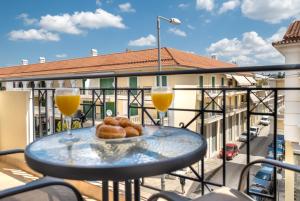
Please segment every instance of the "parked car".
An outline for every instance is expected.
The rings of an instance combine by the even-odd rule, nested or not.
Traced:
[[[242,142],[246,142],[247,140],[247,134],[248,133],[244,132],[239,136],[239,141]],[[254,139],[254,135],[253,134],[252,135],[250,131],[250,140]]]
[[[273,192],[273,188],[274,174],[274,169],[271,167],[266,167],[266,166],[259,169],[259,170],[255,175],[253,179],[251,184],[254,185],[260,186],[267,190],[271,193]]]
[[[261,186],[257,184],[252,184],[249,188],[249,192],[252,193],[257,193],[270,195],[270,194],[269,190],[264,187],[266,186]],[[254,200],[261,201],[267,200],[267,199],[258,195],[251,195],[251,196]]]
[[[256,126],[252,126],[251,128],[250,126],[250,134],[252,134],[254,136],[258,136],[260,131],[260,128]]]
[[[269,116],[263,116],[260,121],[259,124],[266,126],[268,126],[270,124],[270,120]]]
[[[262,167],[265,167],[274,168],[274,166],[270,164],[264,163],[262,163]],[[277,168],[277,172],[280,173],[282,172],[282,168]],[[275,159],[273,157],[267,156],[266,159]]]
[[[284,143],[281,142],[283,141],[277,140],[276,146],[278,146],[276,147],[280,149],[284,152],[282,153],[285,153],[285,148]],[[273,142],[269,144],[268,147],[269,149],[274,148],[274,143]]]
[[[231,143],[227,143],[225,147],[225,154],[226,160],[232,160],[237,154],[238,156],[239,150],[239,149],[237,145],[238,144]],[[223,150],[221,150],[219,154],[219,157],[222,158],[223,156]]]
[[[282,148],[278,147],[277,146],[276,151],[277,159],[281,161],[284,160],[284,150]],[[274,148],[269,146],[268,145],[267,157],[273,158],[274,160]]]

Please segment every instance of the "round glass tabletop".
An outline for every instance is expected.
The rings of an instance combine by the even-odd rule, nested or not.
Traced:
[[[74,143],[63,143],[59,140],[68,133],[60,133],[42,138],[32,143],[26,148],[25,155],[26,160],[29,166],[35,170],[45,175],[50,176],[71,179],[102,180],[124,180],[156,175],[166,173],[180,169],[192,164],[202,159],[206,152],[207,145],[205,140],[201,135],[185,129],[169,127],[161,128],[153,126],[149,126],[144,128],[142,136],[138,137],[109,140],[96,138],[95,129],[88,128],[73,130],[73,134],[80,139]]]

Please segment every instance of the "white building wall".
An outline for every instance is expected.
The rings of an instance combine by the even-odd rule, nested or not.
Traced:
[[[295,91],[285,91],[285,103],[284,126],[284,131],[286,140],[294,142],[300,142],[300,93]],[[300,63],[300,43],[296,44],[283,45],[276,48],[284,55],[286,64],[295,64]],[[285,79],[285,87],[300,87],[300,80],[299,76],[300,70],[296,70],[294,71],[287,71]]]

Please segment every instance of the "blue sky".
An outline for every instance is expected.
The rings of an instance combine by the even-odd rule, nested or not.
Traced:
[[[178,27],[162,21],[161,28],[161,36],[162,46],[172,47],[186,51],[207,56],[217,54],[218,58],[227,61],[235,61],[242,65],[253,65],[282,63],[283,59],[271,45],[272,41],[280,39],[291,22],[300,16],[300,0],[191,0],[187,1],[179,0],[68,0],[29,0],[23,1],[11,0],[4,2],[0,8],[0,66],[8,66],[20,64],[21,59],[28,59],[30,63],[37,63],[40,56],[46,57],[47,61],[89,56],[91,48],[96,48],[100,54],[104,54],[123,51],[127,48],[134,50],[156,47],[156,16],[161,15],[167,17],[177,17],[183,22]]]

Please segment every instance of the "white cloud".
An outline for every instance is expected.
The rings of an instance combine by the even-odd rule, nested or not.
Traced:
[[[241,7],[242,12],[246,17],[257,20],[261,20],[270,23],[278,23],[282,21],[287,19],[296,18],[300,16],[300,0],[243,0]]]
[[[68,14],[65,14],[61,15],[50,15],[42,16],[39,24],[42,28],[47,30],[65,33],[72,34],[81,34],[82,32],[83,31],[79,29],[73,21],[72,18],[72,16]]]
[[[281,28],[270,37],[265,39],[258,35],[258,33],[254,31],[244,33],[241,39],[235,38],[231,39],[225,38],[216,42],[211,44],[207,49],[207,52],[211,54],[216,54],[226,60],[233,60],[237,61],[239,65],[250,65],[272,63],[283,63],[283,58],[275,48],[273,48],[271,43],[273,39],[277,39],[282,36],[283,30],[285,28]]]
[[[94,29],[107,28],[109,27],[122,29],[126,27],[123,23],[122,21],[123,21],[122,17],[117,15],[114,15],[102,9],[97,9],[94,13],[92,12],[75,12],[72,16],[72,21],[77,25],[83,28]]]
[[[189,7],[189,4],[185,3],[180,3],[178,6],[178,8],[184,9]]]
[[[67,54],[63,53],[61,54],[56,54],[55,57],[60,58],[66,58],[67,56]]]
[[[187,27],[192,30],[196,29],[195,28],[195,27],[189,24],[188,23]]]
[[[25,25],[30,25],[34,24],[38,22],[38,20],[34,18],[29,18],[29,15],[27,13],[23,13],[17,16],[17,19],[21,19]]]
[[[214,7],[214,0],[196,0],[196,8],[200,10],[203,9],[203,10],[212,11]]]
[[[240,5],[240,1],[238,0],[230,0],[226,2],[221,3],[223,4],[222,5],[219,10],[218,13],[221,14],[231,10],[233,10],[239,6]]]
[[[183,31],[179,29],[175,28],[170,28],[169,31],[170,32],[178,36],[185,37],[187,36],[186,32]]]
[[[129,41],[128,45],[131,46],[154,46],[156,41],[155,35],[154,37],[152,34],[147,35],[149,36],[138,38],[139,39]]]
[[[50,15],[42,16],[39,24],[42,28],[47,30],[65,33],[72,34],[79,34],[83,33],[83,28],[92,29],[97,29],[110,27],[117,28],[126,28],[122,21],[122,17],[114,15],[104,10],[99,8],[94,12],[76,12],[72,15],[68,14],[68,13],[60,15]]]
[[[14,30],[9,33],[9,39],[12,40],[26,40],[28,41],[33,40],[52,41],[59,41],[60,39],[59,35],[54,33],[48,32],[47,30],[39,29],[40,30],[34,29],[31,29],[27,30]]]
[[[285,33],[286,33],[287,29],[286,27],[281,27],[277,32],[267,39],[267,41],[271,43],[274,42],[282,40]]]
[[[122,13],[123,12],[135,12],[136,11],[128,1],[127,3],[121,4],[118,5],[118,6]]]

